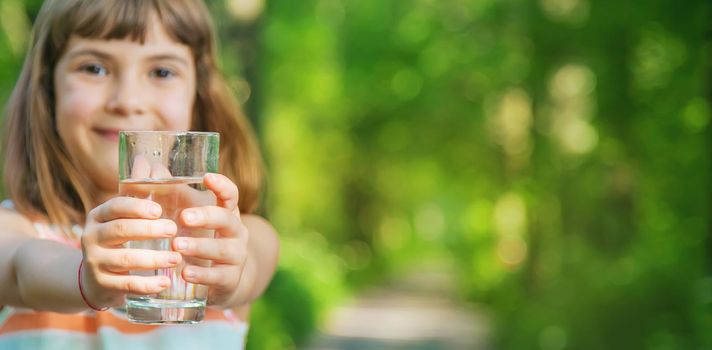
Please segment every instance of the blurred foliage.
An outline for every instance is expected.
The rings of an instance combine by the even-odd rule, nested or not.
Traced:
[[[280,349],[303,345],[330,307],[353,291],[388,276],[409,263],[450,255],[456,262],[461,297],[489,305],[495,321],[495,349],[675,349],[712,348],[712,246],[710,169],[712,80],[712,3],[706,0],[675,1],[551,0],[403,0],[399,1],[349,0],[209,1],[220,32],[224,70],[259,131],[270,171],[265,212],[283,237],[280,267],[265,296],[254,305],[249,348]],[[0,97],[6,98],[20,67],[30,21],[40,1],[1,0],[0,5]]]

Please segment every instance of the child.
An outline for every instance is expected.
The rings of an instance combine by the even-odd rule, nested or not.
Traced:
[[[277,234],[267,221],[249,213],[256,208],[260,183],[260,158],[254,137],[217,68],[213,28],[205,5],[198,0],[46,0],[35,22],[32,43],[7,110],[4,142],[6,199],[0,214],[0,349],[14,348],[115,348],[130,349],[243,347],[249,305],[265,290],[275,270],[278,253]],[[205,186],[216,194],[218,205],[183,210],[180,225],[216,229],[216,239],[177,238],[173,242],[173,251],[140,252],[122,247],[127,240],[175,237],[176,223],[161,218],[161,207],[152,201],[118,196],[118,130],[199,130],[221,132],[220,173],[205,175]],[[213,260],[212,268],[187,265],[183,272],[184,280],[209,286],[207,319],[202,324],[177,326],[148,326],[129,323],[121,309],[126,294],[154,294],[168,286],[163,276],[129,276],[127,270],[164,268],[178,265],[186,256]]]

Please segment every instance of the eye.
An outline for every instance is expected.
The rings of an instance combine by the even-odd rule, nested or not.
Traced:
[[[80,71],[93,75],[104,76],[108,75],[108,71],[106,68],[99,64],[85,64],[80,67]]]
[[[166,68],[160,67],[162,68],[158,68],[154,69],[151,73],[151,76],[154,77],[162,79],[166,79],[175,76],[176,74],[172,69]]]

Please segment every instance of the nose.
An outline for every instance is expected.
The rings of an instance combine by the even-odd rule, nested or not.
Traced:
[[[113,90],[111,95],[107,102],[106,108],[110,113],[122,116],[141,115],[146,112],[146,106],[145,104],[146,94],[144,90],[143,92],[141,79],[130,74],[126,74],[115,77],[117,78],[113,83]]]

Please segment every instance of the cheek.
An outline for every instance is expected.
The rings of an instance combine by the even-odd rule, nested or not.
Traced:
[[[72,126],[79,124],[87,124],[97,112],[100,108],[101,94],[101,90],[96,88],[88,89],[78,84],[65,83],[63,84],[57,84],[56,88],[55,97],[56,105],[55,110],[58,128],[67,128],[74,129]]]
[[[161,114],[165,120],[167,130],[187,130],[190,128],[195,96],[186,91],[179,91],[181,92],[166,94],[160,98],[162,102],[160,106]]]

